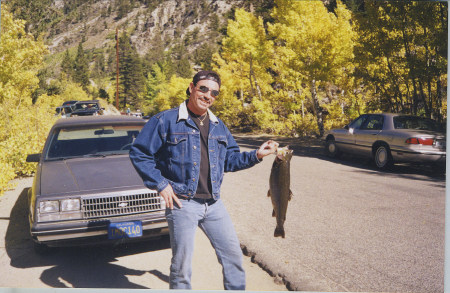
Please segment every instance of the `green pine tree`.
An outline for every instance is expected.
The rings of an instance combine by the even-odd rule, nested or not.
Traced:
[[[69,50],[66,50],[64,57],[61,63],[61,72],[67,76],[68,78],[72,76],[74,72],[74,64],[69,52]]]
[[[77,54],[75,58],[74,67],[73,80],[78,83],[82,85],[83,88],[86,88],[89,84],[89,64],[81,42],[78,44]]]
[[[119,98],[124,109],[131,105],[134,108],[140,108],[142,105],[143,94],[145,87],[145,79],[143,71],[142,63],[136,49],[132,44],[129,36],[124,32],[119,39],[119,79],[120,87]]]

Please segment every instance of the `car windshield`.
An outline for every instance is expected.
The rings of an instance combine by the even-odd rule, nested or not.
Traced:
[[[393,118],[394,124],[394,128],[397,129],[416,129],[421,130],[440,131],[440,128],[437,122],[431,119],[413,116],[397,116]]]
[[[46,160],[51,160],[64,159],[76,157],[93,156],[102,156],[122,154],[128,154],[130,148],[132,144],[142,128],[142,126],[134,126],[124,125],[120,126],[106,125],[108,126],[85,127],[61,129],[54,132],[51,142],[45,157]]]

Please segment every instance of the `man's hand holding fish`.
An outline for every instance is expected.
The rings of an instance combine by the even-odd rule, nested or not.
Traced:
[[[263,157],[274,153],[277,151],[279,144],[276,142],[272,140],[268,140],[261,145],[257,152],[257,155],[258,159],[262,159]]]

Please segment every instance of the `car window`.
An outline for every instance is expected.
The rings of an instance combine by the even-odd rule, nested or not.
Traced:
[[[397,116],[393,118],[394,126],[395,129],[416,129],[421,130],[440,131],[440,129],[439,125],[435,121],[431,119],[413,116]]]
[[[370,115],[363,123],[360,128],[362,130],[381,130],[383,126],[383,120],[384,120],[382,115]]]
[[[96,103],[79,103],[75,104],[75,109],[98,109],[98,104]]]
[[[102,126],[100,127],[88,127],[61,129],[52,134],[52,138],[45,159],[56,159],[76,157],[92,155],[98,155],[103,156],[115,154],[127,154],[132,144],[143,126]]]
[[[349,124],[349,128],[358,129],[359,129],[364,122],[367,118],[367,115],[362,115]]]

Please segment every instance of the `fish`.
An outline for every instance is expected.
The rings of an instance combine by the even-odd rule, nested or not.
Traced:
[[[284,221],[285,223],[288,203],[292,198],[293,195],[290,188],[290,162],[293,154],[293,150],[289,150],[289,146],[285,146],[277,149],[276,154],[271,170],[269,181],[269,188],[267,196],[271,198],[273,209],[272,217],[276,217],[276,227],[274,233],[274,237],[280,237],[285,238]]]

